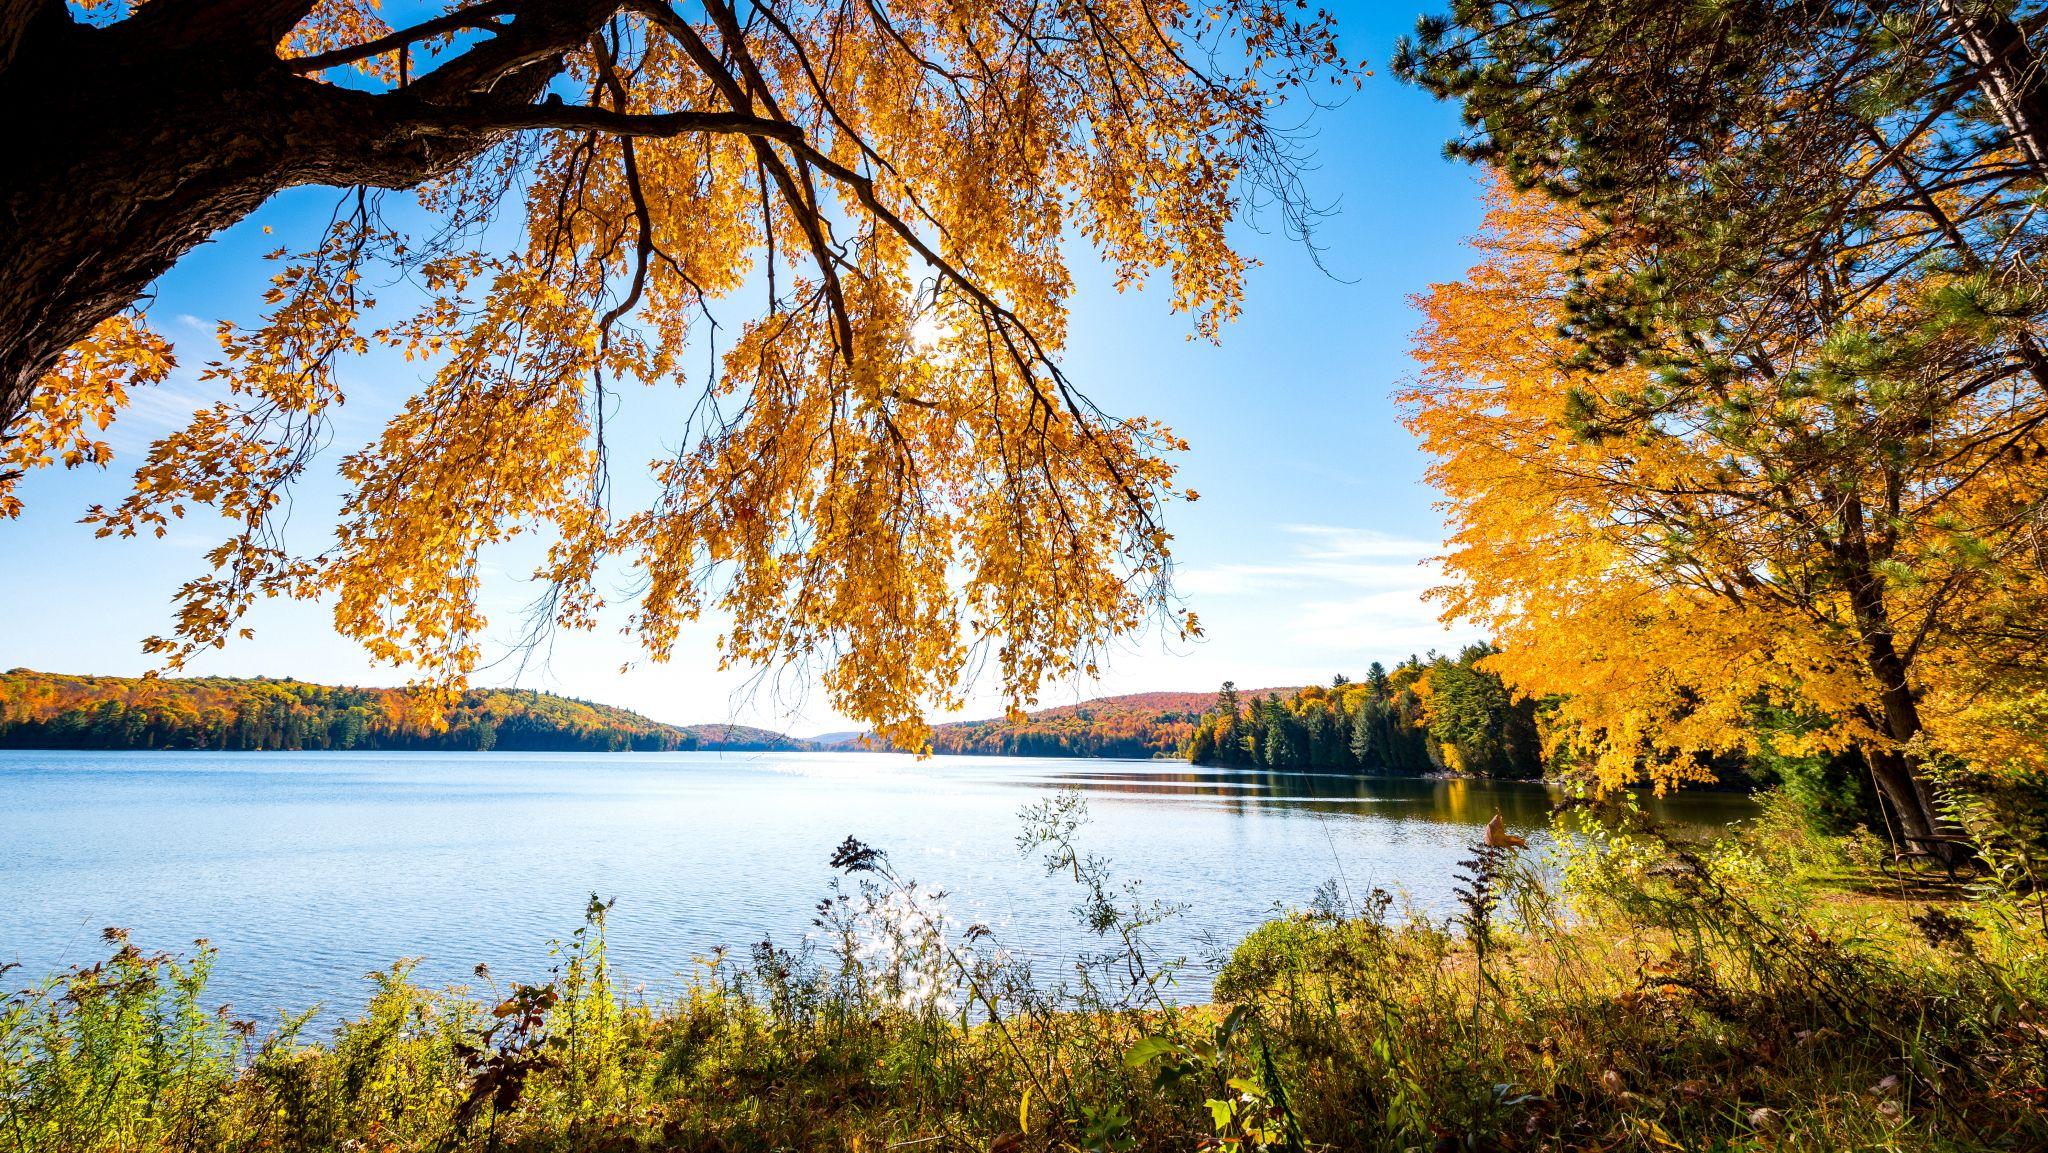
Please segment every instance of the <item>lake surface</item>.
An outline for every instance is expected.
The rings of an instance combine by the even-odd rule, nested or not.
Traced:
[[[1056,969],[1087,944],[1071,913],[1079,892],[1016,851],[1019,808],[1066,785],[1086,791],[1092,820],[1079,839],[1156,898],[1188,906],[1160,937],[1197,960],[1227,946],[1282,905],[1304,905],[1327,879],[1358,895],[1381,885],[1436,913],[1448,909],[1455,867],[1496,807],[1523,833],[1545,830],[1551,795],[1542,785],[1251,772],[1163,762],[833,754],[201,753],[0,751],[0,962],[18,962],[5,987],[104,956],[101,928],[125,926],[143,949],[182,949],[203,936],[220,950],[209,998],[257,1019],[322,1002],[327,1021],[362,1004],[368,971],[414,956],[426,984],[461,983],[483,961],[502,979],[544,972],[548,941],[574,930],[591,893],[616,899],[609,938],[619,973],[659,994],[713,947],[801,939],[832,875],[826,859],[849,834],[888,852],[898,872],[945,891],[953,923],[987,923],[1007,948]],[[1716,825],[1750,814],[1744,796],[1693,792],[1655,803],[1667,820]]]

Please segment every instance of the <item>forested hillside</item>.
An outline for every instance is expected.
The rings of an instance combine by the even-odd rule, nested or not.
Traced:
[[[265,678],[134,678],[71,676],[16,669],[0,675],[0,748],[163,748],[255,750],[338,749],[406,749],[576,751],[794,748],[804,744],[763,730],[734,726],[673,727],[621,709],[528,690],[470,690],[444,711],[420,710],[403,690],[330,686]]]
[[[1443,770],[1498,778],[1528,778],[1543,775],[1544,761],[1536,723],[1537,702],[1513,697],[1497,676],[1476,666],[1494,650],[1474,644],[1454,659],[1433,655],[1427,662],[1412,656],[1389,672],[1374,661],[1364,682],[1339,676],[1330,686],[1310,686],[1283,696],[1278,692],[1242,693],[1226,682],[1213,705],[1190,730],[1182,749],[1190,762],[1295,769],[1313,769],[1410,775]]]
[[[932,752],[950,754],[1145,758],[1177,755],[1203,715],[1215,707],[1217,693],[1197,691],[1127,694],[1032,712],[1018,722],[1001,718],[939,725],[932,734]],[[1293,689],[1274,689],[1267,692],[1286,693]]]

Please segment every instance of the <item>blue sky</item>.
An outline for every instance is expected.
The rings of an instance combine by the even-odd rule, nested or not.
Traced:
[[[1170,313],[1163,290],[1117,293],[1101,268],[1082,268],[1066,368],[1108,412],[1159,417],[1192,443],[1181,474],[1202,500],[1172,509],[1181,590],[1209,632],[1197,645],[1170,644],[1155,633],[1123,646],[1099,682],[1046,686],[1046,704],[1117,692],[1306,683],[1473,638],[1444,630],[1419,594],[1437,579],[1424,563],[1443,535],[1418,453],[1389,396],[1411,370],[1405,351],[1417,318],[1408,297],[1472,262],[1461,242],[1479,223],[1479,189],[1473,169],[1440,157],[1456,113],[1388,76],[1383,63],[1428,0],[1340,7],[1347,51],[1377,70],[1361,91],[1319,118],[1311,193],[1334,208],[1316,232],[1327,274],[1281,229],[1239,228],[1238,245],[1262,264],[1250,274],[1245,312],[1216,345],[1189,339],[1189,322]],[[136,675],[152,667],[140,639],[168,629],[173,590],[203,569],[200,552],[219,538],[193,523],[162,541],[98,541],[76,520],[88,504],[118,500],[144,447],[211,394],[196,373],[213,354],[215,321],[254,319],[269,269],[260,254],[317,226],[335,201],[333,190],[301,189],[281,197],[185,260],[156,286],[152,323],[179,345],[181,366],[170,382],[141,394],[109,436],[119,455],[107,472],[47,470],[24,483],[25,515],[0,527],[0,603],[9,606],[0,640],[0,667]],[[846,726],[799,675],[763,678],[715,671],[713,620],[687,635],[670,664],[619,671],[638,652],[612,628],[561,637],[544,664],[527,664],[516,683],[612,703],[672,722],[741,721],[805,733]],[[249,617],[257,636],[194,662],[194,674],[287,676],[357,684],[402,684],[405,671],[376,665],[332,631],[325,605],[267,602]],[[326,463],[364,442],[418,381],[418,367],[371,359],[343,370],[350,401]],[[334,485],[324,477],[303,492],[290,531],[297,547],[313,551],[330,528]],[[514,564],[491,583],[491,604],[508,609],[525,601]],[[650,454],[614,449],[624,501],[634,463]],[[664,425],[658,406],[636,422],[655,444]],[[511,667],[483,674],[481,684],[514,681]],[[732,302],[728,325],[741,318],[745,302]],[[992,712],[984,697],[967,714]]]

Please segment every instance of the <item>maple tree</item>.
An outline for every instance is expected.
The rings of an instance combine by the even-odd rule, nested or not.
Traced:
[[[1910,836],[1935,826],[1927,775],[1955,754],[1983,771],[2042,774],[2048,710],[2039,609],[2048,514],[2048,356],[2041,344],[2048,231],[2037,209],[2048,175],[2048,72],[2036,45],[2041,5],[1929,0],[1880,8],[1831,0],[1743,0],[1735,4],[1456,1],[1396,54],[1400,71],[1463,107],[1468,130],[1452,150],[1490,164],[1511,186],[1557,200],[1498,204],[1482,270],[1433,294],[1417,417],[1445,454],[1442,474],[1475,524],[1497,514],[1473,477],[1500,466],[1528,499],[1575,473],[1555,523],[1525,509],[1500,558],[1482,558],[1472,537],[1460,555],[1502,577],[1511,566],[1556,563],[1574,594],[1531,602],[1568,620],[1604,620],[1552,679],[1587,678],[1581,716],[1643,679],[1644,709],[1607,715],[1617,774],[1644,743],[1711,750],[1737,738],[1747,710],[1780,693],[1799,697],[1779,739],[1858,746]],[[1456,446],[1489,426],[1523,462],[1510,468]],[[1632,673],[1616,646],[1639,635],[1663,638]],[[1451,382],[1462,371],[1498,390],[1490,401]],[[1643,719],[1660,712],[1670,725],[1658,736]]]
[[[1167,428],[1099,412],[1060,370],[1071,242],[1087,242],[1129,286],[1163,272],[1175,304],[1208,336],[1238,311],[1246,262],[1224,235],[1250,194],[1304,225],[1297,115],[1274,119],[1289,95],[1349,75],[1327,13],[1270,1],[754,0],[480,0],[389,24],[374,0],[0,0],[0,95],[14,111],[0,133],[10,167],[0,198],[0,502],[28,466],[104,460],[93,436],[131,388],[163,377],[173,353],[133,309],[141,292],[185,252],[289,186],[318,183],[348,189],[324,234],[283,250],[261,321],[220,328],[220,356],[200,375],[225,394],[152,447],[128,499],[89,514],[104,534],[158,533],[195,506],[220,514],[233,531],[179,595],[175,630],[148,643],[173,666],[234,636],[262,596],[333,597],[336,627],[381,660],[417,664],[427,682],[456,685],[480,660],[479,556],[521,532],[546,540],[540,621],[592,628],[603,605],[599,566],[622,562],[637,581],[629,628],[658,660],[708,606],[731,613],[722,659],[763,664],[820,658],[833,704],[912,746],[923,742],[922,708],[955,704],[974,653],[987,651],[1012,704],[1028,703],[1044,677],[1088,668],[1100,643],[1163,612],[1191,634],[1194,618],[1172,612],[1162,505],[1176,497]],[[680,382],[685,351],[710,328],[711,306],[753,283],[768,299],[729,344],[675,455],[650,465],[659,493],[645,508],[613,513],[603,423],[618,389]],[[377,345],[425,365],[427,380],[375,440],[341,461],[348,492],[333,541],[307,555],[284,542],[279,511],[324,444],[342,396],[337,367]],[[378,314],[373,286],[403,278],[424,291],[406,316]],[[379,190],[413,190],[404,213],[388,214]]]
[[[1560,694],[1552,735],[1612,786],[1646,773],[1661,783],[1706,776],[1708,753],[1860,751],[1905,835],[1927,837],[1940,828],[1928,764],[1948,754],[1994,769],[2037,772],[2044,752],[2035,632],[2048,591],[2039,527],[2047,473],[2037,432],[2047,400],[2030,373],[2001,370],[1982,350],[1982,326],[1949,308],[1968,271],[1928,267],[1898,279],[1890,292],[1805,302],[1828,312],[1819,340],[1762,306],[1742,314],[1743,351],[1710,375],[1587,362],[1566,321],[1585,211],[1503,188],[1494,194],[1476,269],[1423,297],[1419,379],[1403,398],[1455,521],[1447,568],[1465,583],[1439,590],[1448,612],[1489,626],[1504,650],[1487,663],[1524,692]]]

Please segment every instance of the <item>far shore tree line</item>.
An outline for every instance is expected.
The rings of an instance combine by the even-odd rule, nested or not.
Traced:
[[[334,686],[271,678],[140,678],[68,676],[15,669],[0,675],[0,748],[90,749],[289,750],[666,751],[705,748],[771,748],[795,742],[756,730],[704,733],[653,721],[626,710],[530,690],[468,690],[447,703],[429,703],[407,690]]]
[[[1338,675],[1329,686],[1307,686],[1288,695],[1241,696],[1232,682],[1224,683],[1214,708],[1202,717],[1182,747],[1186,759],[1199,764],[1403,775],[1446,772],[1507,779],[1542,777],[1545,767],[1537,724],[1538,702],[1514,694],[1498,676],[1480,667],[1492,646],[1470,645],[1454,658],[1431,654],[1427,661],[1412,655],[1389,671],[1374,661],[1362,682]]]
[[[1559,703],[1521,697],[1483,663],[1497,651],[1483,642],[1449,656],[1409,657],[1389,669],[1374,661],[1361,681],[1339,675],[1327,686],[1242,692],[1229,682],[1216,694],[1138,693],[1046,710],[1021,718],[949,723],[933,729],[932,751],[938,754],[1091,758],[1178,758],[1199,764],[1267,770],[1398,776],[1449,774],[1508,780],[1570,777],[1584,766],[1549,746],[1542,729]],[[403,689],[325,685],[284,678],[139,678],[63,675],[16,668],[0,675],[0,748],[97,750],[626,752],[631,751],[788,751],[822,747],[781,733],[739,725],[668,725],[623,709],[531,690],[477,688],[440,703]],[[1752,754],[1714,757],[1717,779],[1732,785],[1779,785],[1819,827],[1835,831],[1882,825],[1868,774],[1859,758],[1843,752],[1807,753],[1764,746]],[[1784,729],[1790,718],[1759,715],[1758,724]],[[884,742],[851,747],[893,752]]]
[[[1389,669],[1374,661],[1361,681],[1337,675],[1328,686],[1310,686],[1288,692],[1242,693],[1229,681],[1183,739],[1179,752],[1190,763],[1262,769],[1409,776],[1445,774],[1503,780],[1548,780],[1595,784],[1591,769],[1554,728],[1563,702],[1556,698],[1540,700],[1517,693],[1487,662],[1500,651],[1485,642],[1466,646],[1457,656],[1410,656]],[[1813,750],[1765,739],[1750,750],[1701,754],[1719,784],[1741,788],[1773,787],[1782,790],[1807,821],[1822,832],[1846,833],[1860,827],[1880,832],[1886,819],[1867,767],[1855,750]],[[1748,723],[1766,735],[1797,728],[1796,719],[1760,706]]]

